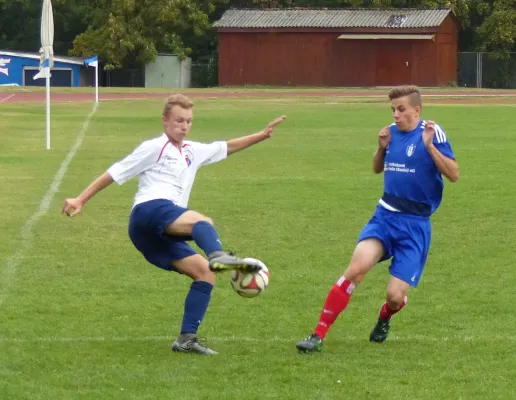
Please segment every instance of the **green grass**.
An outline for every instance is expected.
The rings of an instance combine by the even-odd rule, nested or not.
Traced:
[[[516,326],[513,303],[516,280],[513,251],[515,234],[514,179],[516,144],[513,137],[514,106],[425,106],[424,117],[438,121],[446,130],[462,170],[458,184],[446,184],[443,204],[433,219],[434,236],[428,263],[419,288],[410,292],[408,306],[393,319],[391,336],[382,346],[367,342],[383,300],[388,276],[385,264],[374,269],[357,289],[348,308],[329,333],[323,353],[310,356],[296,354],[295,343],[313,329],[328,290],[345,269],[358,234],[373,211],[382,190],[382,178],[371,173],[371,159],[379,129],[390,121],[388,104],[328,104],[328,100],[198,100],[192,138],[204,141],[234,137],[259,130],[280,113],[289,116],[273,139],[199,171],[189,206],[213,218],[226,248],[265,260],[271,271],[271,284],[261,297],[242,299],[232,292],[226,274],[220,277],[200,333],[220,355],[206,358],[172,353],[169,348],[180,327],[183,301],[190,283],[186,277],[162,271],[146,263],[127,238],[127,220],[137,182],[109,188],[90,201],[81,217],[71,220],[59,215],[64,198],[77,195],[89,182],[142,141],[159,133],[161,100],[102,102],[47,212],[33,224],[29,241],[22,229],[36,212],[91,109],[91,104],[54,103],[52,107],[52,150],[46,152],[44,106],[31,103],[2,104],[0,173],[3,178],[0,207],[3,211],[0,248],[0,399],[341,399],[508,399],[513,397],[516,362],[513,354]]]

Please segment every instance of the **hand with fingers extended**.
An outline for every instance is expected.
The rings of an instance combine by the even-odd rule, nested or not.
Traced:
[[[286,119],[286,116],[282,116],[277,118],[268,124],[268,125],[264,130],[263,132],[267,139],[271,137],[273,132],[277,125],[281,123],[282,121]]]
[[[62,210],[62,214],[65,214],[70,217],[74,217],[80,213],[82,209],[83,205],[82,201],[81,201],[77,198],[73,199],[66,199],[63,206]]]

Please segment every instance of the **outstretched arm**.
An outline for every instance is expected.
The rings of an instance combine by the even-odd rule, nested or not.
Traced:
[[[272,134],[276,126],[283,121],[287,117],[283,116],[276,119],[270,123],[268,125],[264,130],[257,133],[234,139],[227,141],[227,154],[228,156],[232,154],[245,149],[258,143],[271,137]]]
[[[111,176],[107,171],[91,183],[77,198],[71,199],[66,199],[63,206],[62,213],[64,213],[68,216],[73,217],[80,213],[81,209],[87,202],[90,198],[100,191],[104,189],[114,182],[113,178]]]
[[[82,208],[90,198],[116,181],[119,185],[138,175],[154,165],[164,147],[165,143],[159,140],[151,140],[142,143],[130,154],[120,161],[111,166],[107,171],[92,182],[77,198],[71,199],[66,199],[63,206],[62,212],[71,217],[73,217],[80,213]]]

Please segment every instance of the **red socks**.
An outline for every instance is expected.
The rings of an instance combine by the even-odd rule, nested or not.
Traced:
[[[403,302],[401,306],[398,310],[391,310],[386,302],[384,304],[381,309],[379,314],[379,318],[383,320],[390,320],[392,316],[403,309],[407,302],[407,298],[405,295]]]
[[[323,341],[328,331],[339,315],[347,306],[353,291],[356,285],[346,279],[343,275],[331,289],[327,297],[316,328],[314,332],[317,336],[318,335]],[[405,297],[401,307],[397,310],[390,309],[387,303],[384,303],[379,313],[379,317],[384,320],[390,320],[392,316],[403,309],[407,302],[407,297]]]
[[[343,275],[331,289],[326,299],[317,327],[314,332],[317,335],[322,339],[324,339],[329,329],[336,320],[339,314],[347,307],[352,293],[356,285],[347,280]]]

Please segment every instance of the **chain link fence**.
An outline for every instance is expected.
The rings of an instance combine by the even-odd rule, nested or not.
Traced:
[[[510,58],[506,60],[494,59],[491,53],[477,52],[460,52],[458,60],[458,86],[462,87],[504,89],[516,89],[516,53],[510,53]],[[216,87],[218,84],[218,65],[217,58],[213,58],[205,62],[192,63],[191,76],[191,86],[199,88],[208,87]]]
[[[115,70],[109,70],[104,72],[104,78],[103,76],[104,85],[108,87],[145,87],[145,71],[142,69],[117,69]]]
[[[200,62],[192,63],[191,66],[191,87],[196,88],[201,88],[214,87],[218,86],[218,62],[217,58],[213,58],[204,63]]]
[[[459,62],[458,85],[462,87],[484,88],[505,89],[516,89],[516,53],[510,53],[509,59],[495,59],[490,53],[478,52],[461,52],[459,55]]]

